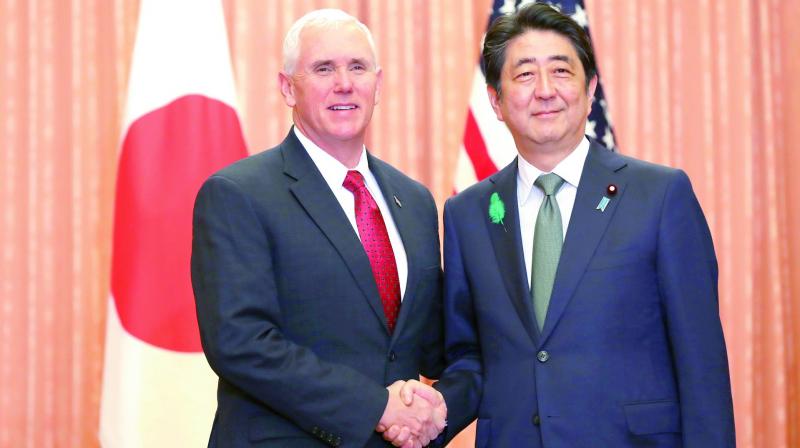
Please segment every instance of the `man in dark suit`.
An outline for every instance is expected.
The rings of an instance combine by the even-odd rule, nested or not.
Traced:
[[[366,152],[363,137],[380,94],[381,76],[369,30],[354,18],[338,10],[320,10],[304,16],[289,30],[284,45],[284,70],[279,77],[281,91],[293,113],[294,127],[279,146],[230,165],[207,179],[195,201],[192,276],[203,348],[210,364],[219,377],[218,406],[208,446],[231,447],[267,446],[286,447],[390,447],[378,431],[391,427],[401,428],[393,435],[409,447],[425,445],[443,429],[446,410],[439,394],[431,389],[404,401],[399,394],[402,380],[438,376],[442,370],[441,279],[437,211],[428,189]]]
[[[499,172],[447,201],[444,213],[445,326],[448,366],[437,387],[444,395],[449,409],[448,437],[477,415],[477,447],[733,447],[735,443],[731,393],[725,344],[718,311],[717,263],[708,226],[685,172],[614,154],[586,138],[584,131],[597,81],[593,50],[581,26],[545,4],[532,4],[494,22],[486,35],[483,53],[488,91],[496,115],[510,129],[520,156]]]

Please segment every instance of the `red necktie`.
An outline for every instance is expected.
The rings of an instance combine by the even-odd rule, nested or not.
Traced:
[[[354,196],[356,221],[360,237],[370,263],[382,303],[389,330],[393,332],[397,318],[400,304],[400,290],[399,281],[395,258],[383,218],[377,204],[364,183],[363,176],[357,171],[349,170],[343,184],[344,188],[352,192]]]

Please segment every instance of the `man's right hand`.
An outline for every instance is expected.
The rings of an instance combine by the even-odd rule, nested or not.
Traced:
[[[440,393],[431,387],[416,380],[409,380],[408,382],[398,381],[388,387],[389,393],[389,399],[383,415],[376,430],[383,433],[384,439],[399,447],[408,448],[418,448],[426,446],[429,442],[437,437],[445,427],[447,410],[443,397]]]

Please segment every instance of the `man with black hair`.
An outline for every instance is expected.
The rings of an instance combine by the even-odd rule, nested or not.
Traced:
[[[483,50],[488,94],[497,118],[508,126],[520,157],[494,175],[448,200],[444,210],[445,328],[448,367],[436,387],[443,393],[448,407],[448,438],[477,415],[477,447],[732,447],[736,445],[726,349],[718,310],[717,265],[710,231],[686,173],[611,153],[583,134],[597,82],[593,50],[582,27],[547,4],[529,4],[513,14],[500,17],[489,27]]]

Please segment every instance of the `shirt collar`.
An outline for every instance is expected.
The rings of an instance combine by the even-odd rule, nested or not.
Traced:
[[[556,166],[552,171],[563,179],[569,184],[577,188],[578,186],[590,145],[588,139],[584,136],[576,148],[560,162]],[[546,173],[540,170],[520,156],[517,157],[518,163],[518,179],[520,187],[518,197],[518,204],[523,204],[527,201],[530,193],[534,187],[535,180],[541,175]]]
[[[307,137],[295,126],[293,130],[295,134],[328,184],[333,189],[342,186],[347,173],[350,169],[317,145]],[[365,178],[369,170],[368,159],[366,155],[366,149],[364,145],[357,166],[352,170],[358,170]]]

